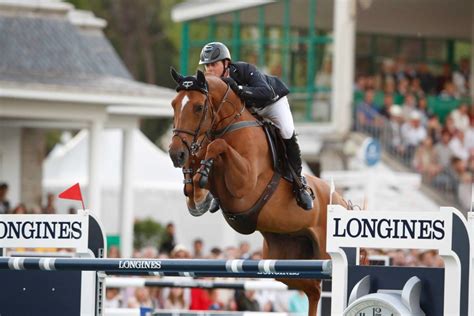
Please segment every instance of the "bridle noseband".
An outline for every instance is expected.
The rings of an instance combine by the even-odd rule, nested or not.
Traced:
[[[230,86],[228,84],[224,95],[215,112],[212,109],[212,104],[211,100],[207,91],[199,91],[206,96],[206,98],[202,114],[199,123],[197,127],[194,131],[186,129],[180,128],[172,128],[173,137],[178,137],[183,143],[186,147],[190,156],[196,157],[198,152],[202,149],[204,141],[206,140],[210,142],[215,139],[215,133],[217,125],[228,117],[222,119],[216,124],[217,115],[220,111],[223,105],[227,102],[232,104],[234,104],[227,99],[230,90]],[[206,120],[208,111],[210,111],[211,121],[210,128],[202,134],[205,134],[199,142],[199,136],[201,135],[201,131],[203,124]],[[194,137],[190,145],[184,138],[180,136],[181,133],[189,135]],[[242,108],[234,117],[234,118],[226,127],[230,126],[234,120],[241,116],[245,107],[245,103]],[[219,133],[219,136],[221,137],[223,133]]]

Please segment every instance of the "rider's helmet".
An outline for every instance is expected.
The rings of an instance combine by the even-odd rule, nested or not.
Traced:
[[[229,49],[223,43],[219,42],[212,42],[205,45],[201,51],[199,65],[208,64],[223,60],[231,60],[231,57]]]

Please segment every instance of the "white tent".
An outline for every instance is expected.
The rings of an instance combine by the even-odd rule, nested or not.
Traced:
[[[136,218],[151,217],[164,225],[169,222],[173,222],[176,226],[177,241],[189,247],[196,237],[202,238],[206,247],[214,247],[237,246],[239,242],[245,240],[250,242],[253,250],[262,246],[262,237],[258,233],[248,236],[241,235],[232,230],[227,224],[220,213],[212,214],[206,214],[198,218],[192,217],[187,210],[182,189],[182,182],[183,176],[180,169],[174,168],[168,155],[147,139],[140,131],[136,129],[133,139],[133,164],[134,210]],[[45,193],[51,192],[57,194],[76,182],[80,183],[83,194],[87,192],[88,148],[89,139],[87,130],[83,130],[64,145],[57,145],[43,162],[43,189]],[[122,144],[122,132],[117,129],[107,129],[103,134],[104,155],[101,160],[102,206],[102,222],[108,234],[117,234],[120,229],[119,192],[121,180],[120,176]],[[73,201],[57,200],[58,212],[65,213],[70,206],[80,208],[79,204]],[[85,203],[87,208],[87,199]]]

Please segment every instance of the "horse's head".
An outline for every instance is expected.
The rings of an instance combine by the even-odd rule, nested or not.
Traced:
[[[221,122],[220,118],[227,109],[223,109],[222,105],[227,102],[233,104],[229,99],[231,96],[236,97],[223,81],[220,78],[212,76],[206,78],[204,74],[198,70],[196,76],[189,76],[185,77],[178,73],[172,67],[171,74],[178,85],[176,89],[178,93],[172,102],[174,114],[173,125],[173,137],[169,149],[169,153],[175,167],[183,167],[191,156],[199,158],[205,153],[201,150],[206,147],[212,137],[212,133]],[[212,89],[212,93],[208,92]]]

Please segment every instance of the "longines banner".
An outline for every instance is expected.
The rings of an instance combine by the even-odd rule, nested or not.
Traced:
[[[54,248],[81,248],[87,245],[88,221],[89,217],[85,215],[0,215],[0,248],[37,248],[41,247]]]
[[[373,211],[356,211],[346,210],[342,207],[333,205],[328,207],[328,220],[327,235],[328,251],[340,247],[390,248],[425,249],[450,249],[451,245],[451,239],[452,213],[439,211],[435,212],[415,212],[403,211],[395,212]]]

